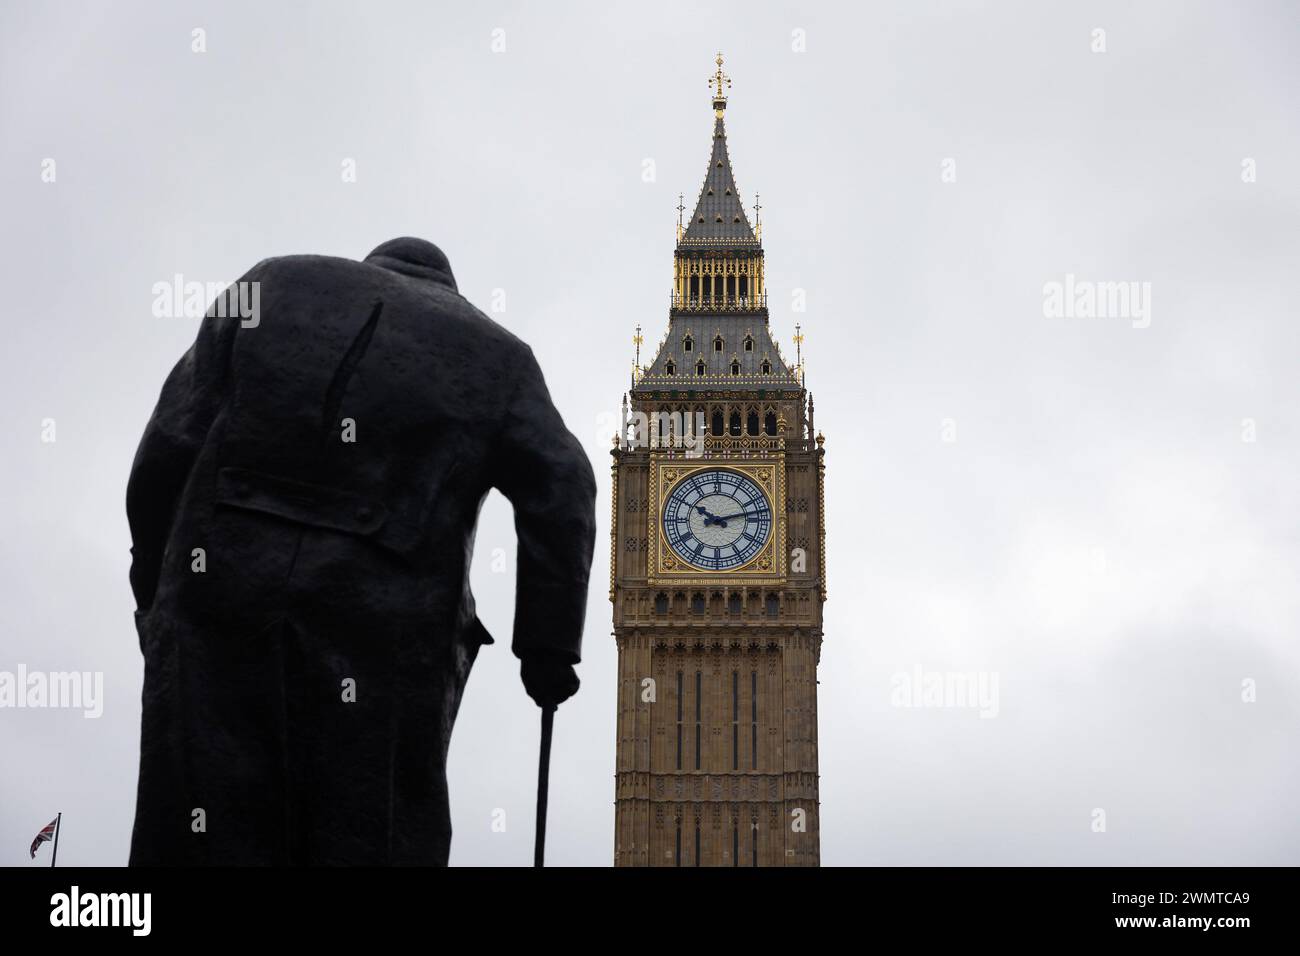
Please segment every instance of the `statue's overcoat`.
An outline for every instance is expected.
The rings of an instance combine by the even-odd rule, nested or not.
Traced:
[[[514,507],[518,544],[514,652],[548,651],[577,664],[594,540],[594,477],[587,456],[559,417],[530,348],[461,298],[443,253],[421,239],[386,242],[364,261],[294,255],[260,262],[209,309],[193,345],[168,376],[135,458],[127,491],[137,632],[145,663],[140,767],[131,864],[446,864],[451,830],[445,769],[450,735],[466,679],[481,644],[493,642],[477,616],[467,577],[479,507],[490,488],[498,488]]]

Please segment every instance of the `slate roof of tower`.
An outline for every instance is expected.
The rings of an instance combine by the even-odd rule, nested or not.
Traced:
[[[753,246],[759,244],[747,216],[737,188],[728,153],[724,121],[720,110],[715,121],[709,165],[691,220],[687,223],[682,241],[683,246],[711,246],[725,248],[738,245]]]
[[[701,313],[679,314],[672,315],[668,332],[654,359],[633,389],[633,393],[664,390],[798,388],[800,383],[773,341],[765,312],[742,314],[713,314]],[[747,333],[754,339],[753,352],[745,352],[743,344]],[[740,362],[740,376],[734,376],[730,370],[733,358]],[[718,334],[723,337],[723,351],[714,351],[714,339]],[[762,374],[761,367],[764,357],[772,363],[770,374]],[[697,375],[697,361],[705,360],[705,376]],[[688,353],[683,346],[688,333],[694,347]],[[673,361],[675,374],[666,375],[666,365]]]

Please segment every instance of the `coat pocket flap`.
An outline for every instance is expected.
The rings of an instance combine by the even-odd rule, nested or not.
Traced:
[[[218,472],[215,500],[218,504],[268,514],[301,524],[364,536],[399,553],[407,554],[418,545],[418,531],[395,519],[384,504],[372,496],[237,467],[223,467]]]

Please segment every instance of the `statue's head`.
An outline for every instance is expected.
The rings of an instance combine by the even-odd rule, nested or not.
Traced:
[[[447,257],[437,246],[427,240],[411,237],[401,237],[384,242],[373,250],[366,258],[366,262],[404,274],[428,279],[443,284],[456,291],[457,286]]]

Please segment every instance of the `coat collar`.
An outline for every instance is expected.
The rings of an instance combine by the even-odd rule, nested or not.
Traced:
[[[436,245],[425,240],[411,237],[401,237],[386,242],[377,247],[366,257],[365,262],[405,275],[434,282],[457,291],[457,285],[447,257]]]

